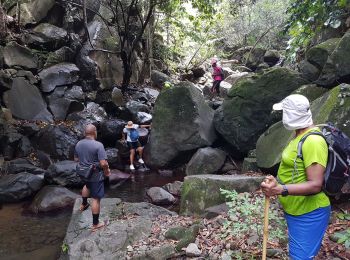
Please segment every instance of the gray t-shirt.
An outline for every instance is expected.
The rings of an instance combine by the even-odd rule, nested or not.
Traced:
[[[83,166],[89,166],[93,164],[97,166],[99,166],[99,161],[102,160],[106,160],[107,158],[106,152],[102,143],[99,142],[91,139],[83,139],[77,143],[75,147],[75,151],[74,155],[79,159],[79,163]],[[94,173],[89,181],[94,182],[103,181],[104,178],[103,171],[101,170]]]
[[[130,136],[130,132],[131,130],[127,128],[124,128],[123,131],[123,133],[127,134],[127,142],[132,142]],[[139,125],[137,124],[133,124],[133,128],[136,129],[140,128],[139,127]]]

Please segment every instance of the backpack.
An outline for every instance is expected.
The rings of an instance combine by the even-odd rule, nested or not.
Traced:
[[[350,139],[341,131],[332,124],[328,122],[328,124],[317,125],[321,128],[322,133],[320,132],[310,132],[305,135],[301,139],[298,144],[297,151],[297,158],[303,159],[302,150],[302,146],[308,136],[313,135],[318,135],[323,137],[327,143],[328,147],[328,160],[325,172],[324,183],[323,190],[329,195],[335,195],[341,193],[342,188],[346,182],[350,180],[349,178],[350,170]]]
[[[130,136],[131,142],[137,142],[139,138],[139,134],[137,130],[138,129],[133,128],[131,129],[130,130]]]

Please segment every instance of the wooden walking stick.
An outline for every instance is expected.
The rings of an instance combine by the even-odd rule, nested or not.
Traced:
[[[264,218],[264,222],[263,239],[263,247],[262,260],[266,260],[267,247],[268,233],[269,218],[268,217],[270,202],[270,197],[266,196],[265,197],[265,201]],[[267,179],[263,182],[269,183],[269,180]]]

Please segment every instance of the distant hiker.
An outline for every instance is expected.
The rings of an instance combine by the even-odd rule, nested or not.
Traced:
[[[283,123],[286,129],[295,131],[295,136],[283,151],[277,177],[277,181],[273,176],[267,176],[261,185],[262,189],[266,196],[270,196],[279,195],[279,200],[284,210],[288,228],[290,258],[294,260],[301,260],[312,259],[317,256],[319,250],[329,221],[331,212],[330,201],[328,197],[322,190],[325,170],[327,165],[328,155],[328,147],[326,141],[322,136],[314,134],[307,136],[302,146],[302,158],[297,157],[298,145],[300,140],[310,132],[320,132],[319,128],[314,126],[311,112],[309,102],[305,96],[294,94],[289,96],[279,103],[274,105],[273,110],[283,110]]]
[[[85,184],[82,191],[82,203],[80,207],[80,211],[86,210],[89,206],[87,199],[90,197],[92,198],[92,207],[91,205],[93,221],[92,232],[104,226],[105,224],[99,222],[100,205],[100,201],[104,196],[104,175],[109,177],[110,173],[109,165],[108,165],[106,152],[102,143],[96,141],[97,135],[97,131],[95,125],[90,124],[85,127],[85,138],[77,143],[75,147],[75,153],[74,155],[75,159],[78,163],[77,169],[79,176],[81,171],[84,176],[84,169],[86,172]]]
[[[148,128],[151,126],[149,125],[141,125],[135,124],[131,121],[129,121],[123,130],[123,133],[122,140],[125,141],[125,138],[130,151],[130,170],[135,170],[134,163],[135,155],[137,151],[139,154],[139,158],[138,162],[141,164],[145,164],[142,158],[143,152],[143,148],[139,140],[139,135],[137,129],[140,128]]]
[[[214,81],[211,90],[211,92],[214,93],[216,92],[219,96],[220,92],[220,84],[222,80],[223,82],[224,76],[223,71],[221,67],[217,64],[218,60],[215,58],[213,58],[211,62],[212,68],[213,69],[212,76]]]

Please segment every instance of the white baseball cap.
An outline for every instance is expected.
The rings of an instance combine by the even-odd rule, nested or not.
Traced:
[[[283,116],[282,120],[285,127],[289,130],[293,130],[305,128],[311,126],[313,123],[309,100],[305,96],[298,94],[292,94],[284,99],[278,103],[273,105],[273,110],[283,110]]]

